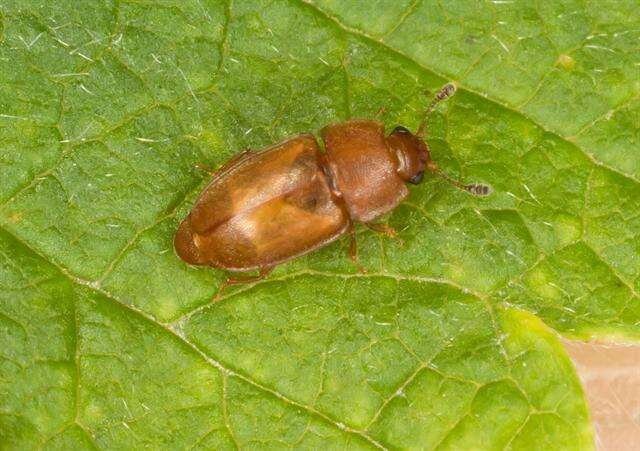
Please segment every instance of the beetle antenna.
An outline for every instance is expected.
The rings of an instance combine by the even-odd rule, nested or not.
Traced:
[[[442,101],[447,99],[455,93],[456,89],[455,85],[453,83],[449,83],[444,86],[441,89],[436,95],[428,107],[418,128],[415,134],[419,138],[423,137],[426,131],[427,123],[429,118],[431,114],[435,109],[438,104]]]
[[[434,161],[430,161],[427,166],[429,170],[430,170],[454,186],[473,195],[478,196],[485,196],[489,195],[491,190],[489,186],[484,184],[464,184],[457,180],[451,177],[440,169]]]

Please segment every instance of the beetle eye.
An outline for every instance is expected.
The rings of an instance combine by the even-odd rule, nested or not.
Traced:
[[[422,180],[424,176],[424,171],[419,171],[421,172],[416,173],[413,177],[408,180],[409,182],[410,183],[415,184],[419,184]]]
[[[409,133],[411,133],[408,129],[402,126],[398,126],[394,128],[393,133],[411,134]]]

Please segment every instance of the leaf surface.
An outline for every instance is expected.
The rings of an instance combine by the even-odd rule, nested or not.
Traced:
[[[557,336],[637,339],[640,335],[640,196],[638,43],[640,20],[633,1],[553,3],[376,0],[364,8],[356,2],[247,1],[229,3],[213,0],[86,2],[6,0],[0,7],[0,62],[0,103],[0,228],[0,440],[10,448],[243,448],[584,449],[593,445],[583,392]],[[438,163],[456,178],[492,185],[493,195],[477,199],[429,177],[385,220],[399,231],[400,241],[357,230],[364,275],[357,272],[347,256],[348,242],[343,240],[278,268],[266,281],[226,292],[221,302],[210,301],[225,273],[186,266],[172,252],[173,233],[208,179],[194,164],[220,165],[243,148],[257,148],[350,117],[373,117],[382,106],[385,124],[416,127],[431,94],[450,79],[459,85],[458,93],[435,113],[429,125],[429,144]]]

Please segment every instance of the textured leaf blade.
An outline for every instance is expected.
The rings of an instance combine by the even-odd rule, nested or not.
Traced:
[[[384,18],[348,2],[307,3],[292,1],[226,3],[216,1],[95,3],[91,14],[66,2],[5,2],[1,7],[0,59],[12,62],[0,68],[0,115],[2,259],[2,440],[12,448],[251,447],[341,448],[529,448],[539,443],[558,448],[590,448],[591,434],[584,399],[566,354],[541,320],[567,336],[638,338],[638,160],[632,151],[638,132],[635,110],[638,87],[629,58],[633,53],[635,12],[619,1],[607,11],[596,5],[534,6],[448,2],[445,9],[428,1],[376,3]],[[224,274],[219,271],[189,268],[172,251],[172,233],[207,180],[194,163],[220,164],[244,147],[259,148],[290,135],[319,129],[325,124],[350,117],[370,117],[385,105],[384,122],[416,127],[427,100],[423,91],[434,91],[451,78],[461,90],[431,118],[429,143],[439,164],[455,176],[493,186],[493,196],[477,200],[430,177],[386,220],[399,231],[400,243],[359,229],[360,255],[369,275],[359,276],[346,256],[347,242],[340,242],[279,268],[267,282],[229,292],[219,304],[209,302]],[[589,38],[585,23],[596,23],[608,35]],[[610,48],[623,58],[605,58],[593,45]],[[591,86],[585,79],[593,68],[606,69]]]

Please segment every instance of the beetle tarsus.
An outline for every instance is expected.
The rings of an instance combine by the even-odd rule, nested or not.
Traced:
[[[274,266],[269,266],[267,267],[263,267],[259,269],[259,274],[254,276],[243,277],[233,278],[235,277],[230,277],[225,281],[221,284],[215,297],[214,296],[214,301],[219,301],[225,289],[230,286],[235,285],[239,285],[258,282],[266,277],[269,273],[273,271]]]
[[[363,224],[373,231],[384,235],[391,238],[397,238],[397,233],[395,229],[388,225],[383,223],[376,223],[369,222]]]
[[[210,174],[216,173],[215,172],[215,170],[205,163],[203,163],[197,162],[199,163],[195,163],[194,166],[196,169],[201,170]]]
[[[399,237],[398,237],[395,229],[388,225],[383,223],[373,223],[364,223],[364,225],[374,232],[379,233],[388,237],[398,240],[399,244],[404,246],[404,241]]]

